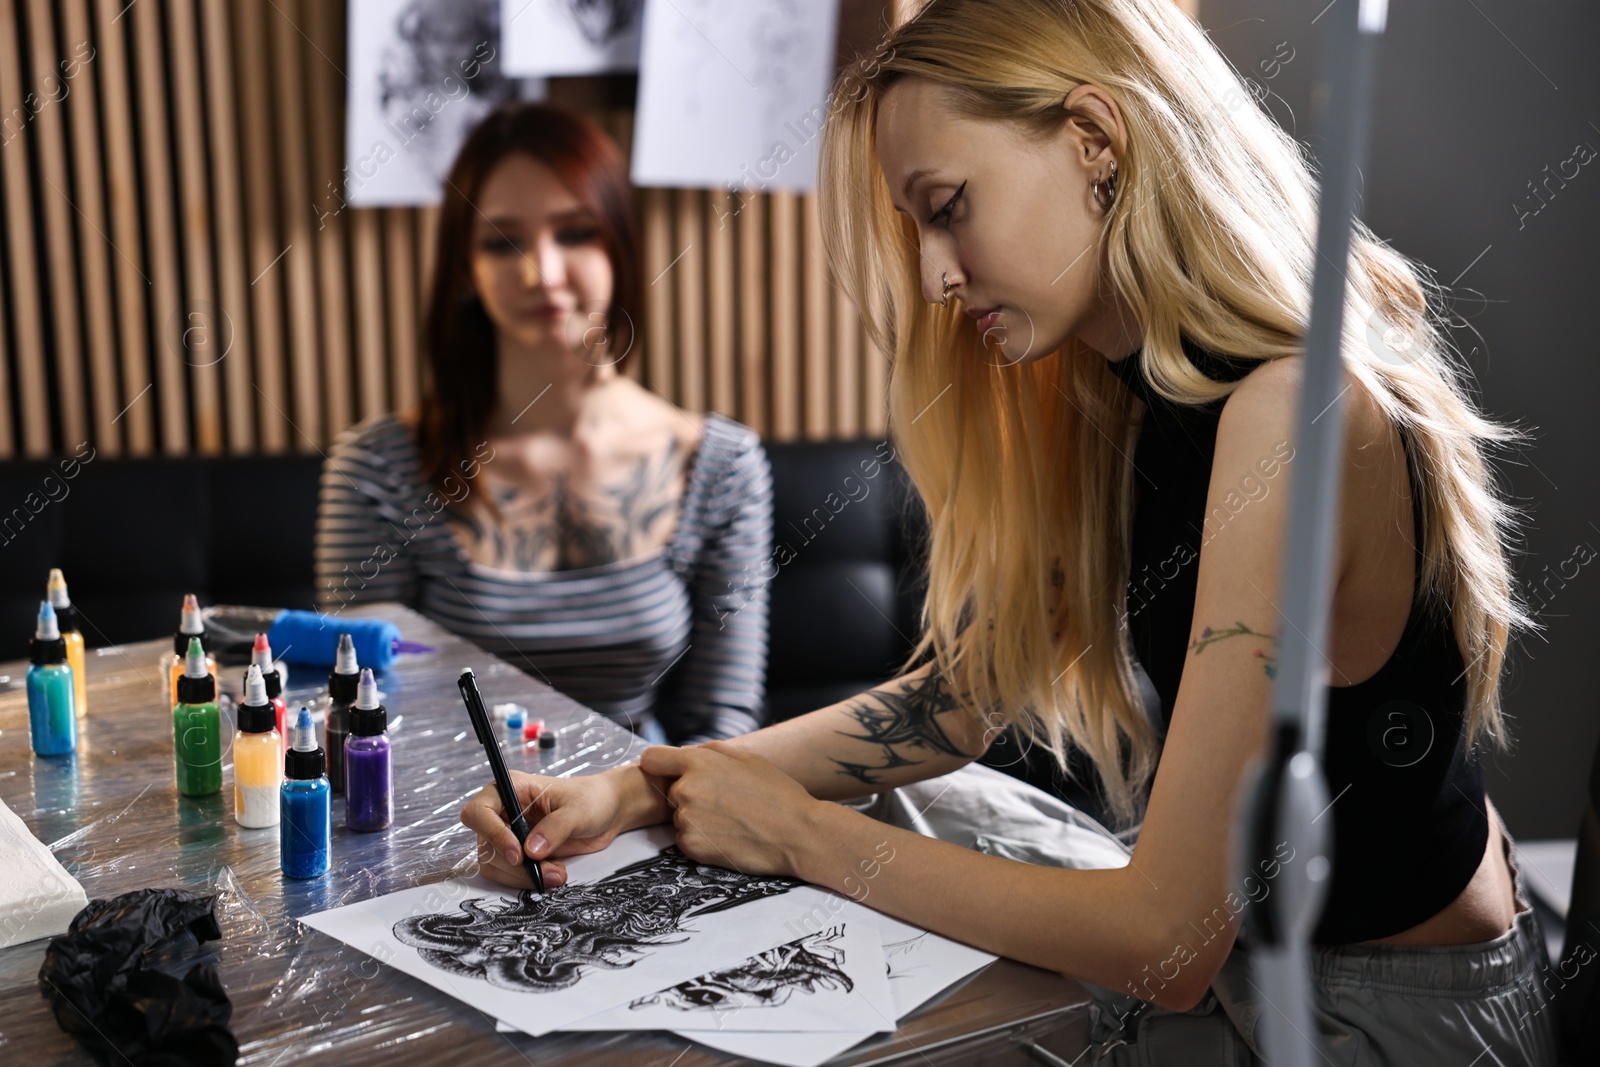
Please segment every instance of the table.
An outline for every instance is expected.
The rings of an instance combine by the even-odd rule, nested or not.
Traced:
[[[638,754],[640,739],[520,670],[395,603],[350,608],[347,614],[386,616],[433,652],[400,656],[379,681],[390,714],[395,772],[395,820],[387,834],[346,832],[340,798],[335,796],[331,871],[323,878],[301,882],[280,875],[277,828],[245,830],[233,821],[231,762],[220,795],[181,798],[175,788],[167,676],[156,663],[172,649],[169,638],[89,651],[88,708],[76,757],[35,758],[29,744],[23,662],[0,664],[0,795],[82,884],[92,900],[153,885],[215,894],[223,938],[210,944],[234,1008],[231,1026],[241,1045],[240,1064],[427,1062],[430,1066],[507,1064],[705,1067],[739,1061],[669,1033],[552,1034],[542,1038],[497,1033],[488,1016],[295,921],[296,917],[475,870],[474,838],[458,820],[463,802],[491,779],[454,683],[461,666],[473,666],[487,703],[519,702],[559,734],[557,749],[520,748],[507,756],[511,768],[562,776],[595,773]],[[917,1064],[980,1063],[1048,1034],[1081,1050],[1087,994],[1079,983],[1024,964],[1002,959],[910,1016],[894,1034],[880,1034],[831,1062],[856,1067],[907,1057]],[[37,986],[45,941],[0,950],[0,1041],[11,1062],[91,1062],[87,1052],[60,1030]],[[291,670],[286,696],[293,712],[325,690],[325,675]],[[221,689],[237,697],[244,668],[224,666]],[[224,714],[224,761],[233,729]]]

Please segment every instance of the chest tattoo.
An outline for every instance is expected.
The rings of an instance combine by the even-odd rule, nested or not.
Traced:
[[[590,567],[634,558],[660,547],[672,533],[681,503],[685,450],[675,437],[661,455],[635,459],[625,475],[605,482],[577,481],[568,471],[558,471],[539,484],[503,482],[489,485],[499,517],[468,499],[450,513],[452,524],[469,558],[488,567],[532,573]]]

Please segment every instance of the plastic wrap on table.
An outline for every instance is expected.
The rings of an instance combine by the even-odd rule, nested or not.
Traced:
[[[36,759],[26,745],[27,711],[20,670],[0,663],[0,795],[93,897],[107,897],[156,884],[216,897],[215,915],[224,936],[209,944],[234,1009],[230,1026],[239,1041],[241,1066],[284,1067],[301,1061],[344,1065],[424,1063],[431,1067],[643,1065],[703,1067],[735,1061],[668,1035],[647,1033],[500,1035],[492,1019],[359,951],[297,922],[300,916],[476,871],[475,836],[458,821],[462,805],[491,779],[454,681],[461,667],[472,666],[487,703],[518,702],[558,736],[555,749],[507,743],[508,768],[563,777],[594,773],[636,757],[645,745],[636,736],[536,680],[529,664],[502,661],[397,604],[348,609],[389,618],[436,651],[402,656],[378,680],[391,720],[395,820],[383,833],[352,833],[343,828],[343,802],[334,803],[329,874],[306,882],[285,878],[279,869],[277,828],[243,829],[233,819],[230,714],[223,721],[224,790],[207,797],[180,797],[175,790],[168,682],[152,666],[171,638],[89,651],[90,710],[75,757]],[[1077,987],[1054,975],[1002,961],[983,975],[984,985],[901,1029],[919,1045],[935,1044],[983,1025],[1012,1025],[1061,1011]],[[88,1062],[88,1056],[57,1025],[38,989],[43,943],[0,950],[0,1039],[10,1059],[36,1063]],[[316,702],[326,680],[306,670],[290,676],[289,706]],[[225,692],[237,697],[243,671],[229,671],[219,680]]]
[[[39,975],[40,987],[60,1026],[107,1062],[127,1061],[137,1066],[162,1064],[233,1065],[238,1057],[238,1042],[228,1028],[232,1007],[210,952],[195,951],[222,936],[213,910],[216,898],[176,889],[146,888],[108,899],[93,899],[74,919],[67,933],[50,939]]]

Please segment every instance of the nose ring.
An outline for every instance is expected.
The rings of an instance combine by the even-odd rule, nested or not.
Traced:
[[[947,272],[942,272],[941,277],[943,287],[941,297],[941,307],[948,306],[948,294],[951,287],[948,279]]]

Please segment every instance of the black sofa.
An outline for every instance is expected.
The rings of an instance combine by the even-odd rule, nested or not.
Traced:
[[[0,464],[0,659],[23,658],[49,567],[63,568],[90,647],[144,640],[169,634],[176,628],[183,594],[194,592],[202,602],[313,608],[312,553],[321,459],[319,455],[206,459],[119,460],[85,454],[75,460]],[[904,470],[887,441],[768,443],[776,497],[767,714],[773,722],[849,697],[891,677],[913,647],[922,592],[918,549],[926,529]],[[1091,791],[1067,783],[1052,761],[1009,737],[992,747],[983,760],[1065,797],[1097,816],[1102,812]]]
[[[92,459],[64,468],[62,462],[0,465],[0,538],[0,658],[24,657],[49,567],[63,567],[90,647],[150,639],[175,630],[184,593],[196,593],[202,604],[231,603],[313,608],[313,545],[321,456],[161,460]],[[887,443],[862,441],[768,445],[775,481],[775,574],[772,581],[772,654],[769,672],[769,715],[779,719],[849,696],[888,678],[910,649],[920,591],[911,584],[910,547],[920,536],[906,480]]]

